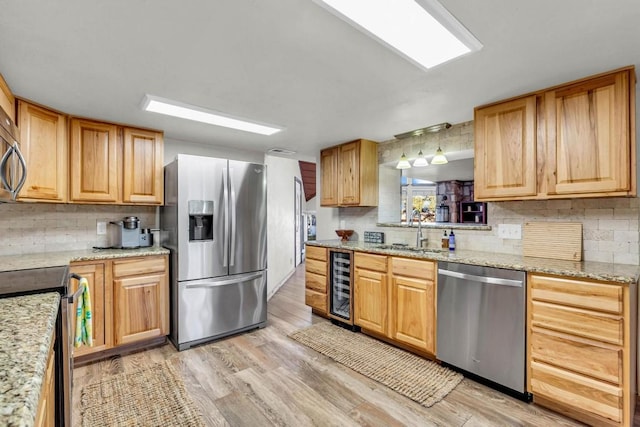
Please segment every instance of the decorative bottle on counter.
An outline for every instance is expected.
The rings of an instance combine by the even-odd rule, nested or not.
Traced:
[[[456,244],[455,241],[455,236],[453,230],[450,231],[448,246],[450,251],[454,251],[455,249]]]
[[[446,229],[444,232],[444,236],[442,237],[441,244],[442,248],[446,248],[445,249],[449,247],[449,238],[447,234],[447,233]]]

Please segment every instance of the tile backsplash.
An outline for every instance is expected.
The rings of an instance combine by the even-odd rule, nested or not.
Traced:
[[[97,235],[96,231],[97,221],[103,221],[107,222],[119,220],[126,216],[136,216],[140,218],[141,226],[145,228],[157,228],[156,219],[156,207],[136,206],[88,205],[31,203],[17,203],[15,204],[0,204],[0,255],[11,255],[69,250],[88,249],[94,246],[105,246],[109,244],[108,235]]]

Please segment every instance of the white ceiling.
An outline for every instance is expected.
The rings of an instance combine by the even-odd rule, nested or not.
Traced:
[[[481,42],[484,49],[424,72],[309,0],[186,0],[65,0],[3,1],[0,17],[0,70],[15,94],[71,114],[164,130],[166,138],[243,149],[264,151],[273,146],[297,151],[301,157],[315,156],[320,148],[361,137],[379,141],[390,140],[393,135],[445,121],[455,123],[472,120],[474,106],[631,64],[640,67],[640,0],[543,0],[529,1],[497,0],[440,0]],[[168,117],[141,111],[139,106],[145,93],[286,127],[285,131],[272,136],[261,136]]]

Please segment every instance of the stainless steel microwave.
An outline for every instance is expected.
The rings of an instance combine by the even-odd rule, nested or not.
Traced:
[[[6,202],[15,201],[18,194],[25,182],[27,173],[25,160],[19,148],[18,135],[18,130],[15,124],[4,110],[0,107],[0,202]]]

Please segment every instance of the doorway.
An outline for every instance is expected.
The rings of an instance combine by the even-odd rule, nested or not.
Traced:
[[[295,267],[301,264],[304,258],[304,234],[306,229],[303,225],[302,200],[303,200],[302,191],[302,182],[298,177],[294,177],[294,236]]]

